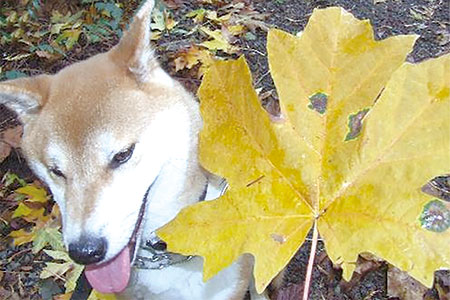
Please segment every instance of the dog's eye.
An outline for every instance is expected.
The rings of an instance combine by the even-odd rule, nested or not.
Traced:
[[[51,169],[50,167],[50,172],[51,172],[55,175],[59,177],[61,177],[65,179],[66,177],[58,167],[52,167]]]
[[[128,161],[132,156],[135,146],[135,144],[132,144],[131,146],[126,149],[115,154],[110,164],[111,168],[116,168]]]

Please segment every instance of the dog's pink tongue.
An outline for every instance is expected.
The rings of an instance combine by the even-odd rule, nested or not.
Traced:
[[[103,264],[97,266],[91,265],[86,266],[85,273],[86,277],[93,288],[102,293],[118,293],[123,291],[127,286],[130,276],[130,248],[127,246],[113,259]]]

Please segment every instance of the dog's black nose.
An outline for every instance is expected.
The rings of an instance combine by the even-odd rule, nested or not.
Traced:
[[[85,265],[97,263],[104,259],[106,253],[107,247],[106,240],[103,238],[99,238],[87,237],[83,236],[76,242],[70,243],[68,249],[70,257],[77,263]]]

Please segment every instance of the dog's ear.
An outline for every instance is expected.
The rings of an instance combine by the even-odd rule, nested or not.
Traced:
[[[19,118],[23,120],[27,116],[32,115],[38,112],[40,108],[44,105],[48,97],[50,82],[50,75],[40,75],[32,77],[22,78],[0,82],[0,103],[5,105],[12,110],[16,112]]]
[[[149,76],[152,70],[158,66],[158,64],[153,51],[150,45],[150,40],[151,30],[150,26],[151,20],[151,15],[154,5],[154,0],[146,0],[134,17],[133,22],[131,23],[127,32],[125,32],[120,42],[112,49],[111,54],[114,60],[119,64],[125,65],[134,75],[139,82],[144,82],[148,81]]]

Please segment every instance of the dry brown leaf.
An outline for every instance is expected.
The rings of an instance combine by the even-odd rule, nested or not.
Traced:
[[[418,281],[413,278],[406,273],[391,265],[390,264],[388,271],[388,296],[393,297],[397,297],[403,300],[412,300],[423,299],[424,294],[427,292],[427,288]]]
[[[20,144],[21,138],[23,130],[22,126],[17,126],[15,127],[9,128],[0,133],[0,162],[1,162],[8,157],[10,153],[12,148],[17,148]]]

